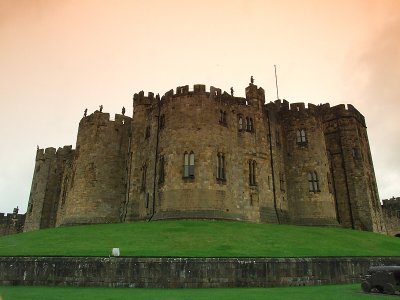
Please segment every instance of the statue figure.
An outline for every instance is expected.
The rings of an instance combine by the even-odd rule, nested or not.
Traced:
[[[231,96],[234,96],[234,91],[233,87],[230,88]]]
[[[156,96],[156,100],[159,101],[160,101],[160,97],[159,92]]]
[[[99,107],[99,111],[102,112],[103,108],[103,105],[100,105]]]
[[[84,117],[88,116],[87,115],[87,110],[88,112],[87,108],[85,108],[84,113]]]
[[[122,110],[122,115],[125,115],[125,107],[123,105]]]
[[[252,75],[250,80],[251,82],[251,84],[254,84],[254,79]]]

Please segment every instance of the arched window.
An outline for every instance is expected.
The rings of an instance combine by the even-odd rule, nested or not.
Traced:
[[[184,172],[183,177],[187,178],[192,177],[194,177],[194,168],[195,164],[194,155],[193,151],[189,153],[185,152],[184,157]]]
[[[249,160],[249,184],[252,185],[256,185],[256,161],[254,160]]]
[[[225,180],[225,157],[223,153],[218,153],[217,158],[217,179],[221,180]]]
[[[317,172],[313,171],[308,173],[309,191],[312,192],[319,192],[319,182]]]
[[[307,143],[306,134],[306,133],[305,129],[300,129],[296,131],[296,140],[298,144],[303,144]]]
[[[243,131],[243,118],[244,117],[240,116],[238,118],[238,129],[239,131]]]

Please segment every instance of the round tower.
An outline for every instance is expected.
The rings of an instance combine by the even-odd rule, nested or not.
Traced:
[[[65,194],[66,198],[61,201],[62,218],[58,221],[58,225],[77,224],[106,223],[117,222],[121,221],[121,207],[125,201],[127,172],[126,163],[130,138],[131,124],[131,117],[115,114],[115,121],[110,120],[109,114],[97,111],[84,118],[80,121],[77,139],[75,158],[69,176],[64,177],[67,182],[68,190]]]
[[[253,86],[246,99],[234,96],[211,86],[207,92],[205,85],[194,85],[192,92],[187,85],[168,92],[160,99],[153,99],[151,94],[146,98],[142,92],[135,95],[132,140],[132,176],[130,182],[130,203],[126,220],[139,219],[192,218],[211,218],[260,221],[260,206],[266,210],[273,208],[272,199],[272,191],[268,189],[268,178],[270,163],[266,154],[267,133],[264,125],[262,105],[264,98],[263,90]]]
[[[329,168],[329,163],[326,150],[323,126],[315,106],[311,104],[306,109],[304,103],[292,103],[289,108],[281,111],[281,121],[284,129],[285,143],[284,159],[285,161],[285,174],[281,175],[280,182],[286,182],[287,196],[289,203],[289,208],[290,222],[293,224],[316,225],[338,225],[331,181],[331,176]]]

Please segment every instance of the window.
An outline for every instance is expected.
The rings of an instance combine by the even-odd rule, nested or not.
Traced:
[[[149,192],[146,192],[145,197],[145,207],[148,208],[149,208]]]
[[[254,186],[255,184],[256,186],[256,161],[254,160],[249,160],[249,184]]]
[[[243,131],[243,118],[242,116],[238,116],[238,129],[239,131]]]
[[[331,193],[332,195],[333,191],[332,182],[330,173],[328,171],[327,176],[327,178],[329,193]]]
[[[220,114],[219,123],[222,125],[227,125],[226,116],[226,111],[224,111],[220,110]]]
[[[194,159],[194,155],[193,151],[189,153],[185,152],[184,157],[184,170],[183,177],[188,178],[193,178],[194,176],[194,165],[195,167]]]
[[[298,131],[297,129],[296,135],[296,139],[298,144],[306,144],[307,142],[306,136],[306,132],[305,129],[299,129]]]
[[[251,132],[253,132],[254,129],[253,124],[253,119],[249,117],[246,117],[246,131]]]
[[[225,173],[225,157],[223,153],[218,153],[217,158],[217,179],[222,180],[226,180]]]
[[[159,125],[160,130],[164,128],[165,126],[165,115],[163,114],[160,116]]]
[[[150,137],[150,126],[147,126],[146,128],[145,137],[146,139]]]
[[[159,182],[160,184],[164,183],[165,175],[165,166],[164,168],[165,160],[164,155],[161,155],[159,161]]]
[[[146,182],[147,170],[147,166],[145,163],[142,167],[142,178],[141,189],[143,192],[146,188]]]
[[[280,190],[284,192],[285,190],[285,182],[284,175],[281,173],[279,173],[280,185]]]
[[[316,172],[314,171],[308,173],[309,191],[312,192],[319,192],[319,185],[318,176]]]
[[[397,218],[400,219],[400,210],[398,210],[397,212],[396,210]]]
[[[352,154],[353,158],[358,160],[359,158],[360,160],[360,153],[358,148],[352,148]]]

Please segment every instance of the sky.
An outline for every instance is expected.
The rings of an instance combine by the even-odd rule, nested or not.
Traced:
[[[294,102],[344,104],[353,104],[366,118],[370,143],[381,200],[400,195],[400,157],[397,151],[400,145],[400,127],[397,119],[400,115],[400,0],[204,0],[198,1],[184,0],[0,0],[0,212],[10,212],[18,205],[22,214],[26,211],[35,162],[36,148],[75,146],[78,124],[86,107],[90,114],[101,105],[112,115],[120,112],[125,105],[127,115],[132,115],[132,95],[142,90],[162,94],[178,86],[199,84],[212,85],[228,92],[232,86],[236,96],[243,96],[250,77],[254,75],[255,83],[266,90],[266,102],[277,100],[273,65],[277,67],[279,98]]]

